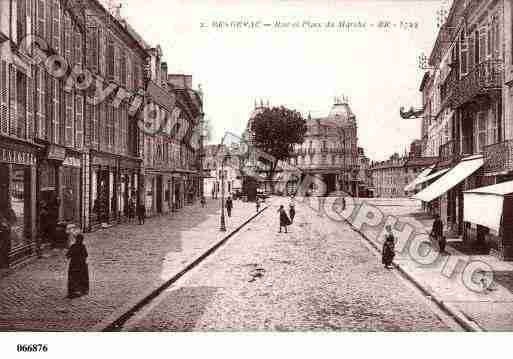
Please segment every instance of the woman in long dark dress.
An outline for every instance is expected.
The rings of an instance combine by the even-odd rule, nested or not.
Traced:
[[[83,243],[83,234],[77,234],[75,243],[70,248],[66,256],[70,259],[68,274],[68,298],[73,298],[82,295],[88,294],[89,290],[89,281],[88,266],[86,260],[88,256],[87,250]]]
[[[391,269],[393,267],[391,267],[393,260],[395,256],[395,238],[392,232],[391,226],[387,225],[386,228],[387,233],[385,236],[385,240],[383,245],[382,256],[382,262],[387,269]]]
[[[283,226],[285,230],[285,233],[289,233],[287,231],[287,226],[291,224],[291,222],[285,210],[283,205],[281,205],[278,211],[280,216],[280,227],[279,232],[280,234]]]

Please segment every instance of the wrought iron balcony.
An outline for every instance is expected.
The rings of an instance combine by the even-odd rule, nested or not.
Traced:
[[[484,167],[484,171],[488,173],[493,173],[504,172],[513,170],[513,139],[505,141],[490,145],[484,147],[485,163]]]
[[[469,102],[475,101],[478,97],[489,95],[494,92],[500,91],[502,87],[503,77],[503,62],[499,60],[489,60],[481,63],[476,66],[466,75],[458,81],[449,78],[447,83],[448,85],[447,94],[450,98],[450,103],[451,107],[456,108]]]
[[[460,145],[459,141],[453,140],[452,140],[440,146],[439,155],[440,161],[457,160],[459,157],[461,153],[460,152]]]

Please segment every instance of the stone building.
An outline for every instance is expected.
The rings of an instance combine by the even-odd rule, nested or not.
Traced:
[[[299,181],[303,180],[305,175],[310,175],[314,179],[308,190],[315,194],[324,194],[342,190],[355,195],[358,189],[359,177],[357,122],[356,118],[349,105],[347,99],[336,98],[328,116],[317,118],[308,117],[307,124],[308,128],[303,144],[295,146],[293,154],[289,160],[289,164],[300,170],[302,178],[288,178],[287,192],[296,192]]]
[[[58,236],[49,232],[58,222],[86,231],[98,229],[101,225],[118,223],[127,217],[129,200],[147,201],[148,193],[144,175],[147,167],[150,180],[153,170],[152,193],[160,194],[161,201],[152,201],[150,211],[169,208],[173,190],[169,185],[170,172],[181,190],[176,197],[183,198],[182,202],[193,200],[201,190],[201,137],[193,130],[202,118],[202,95],[192,89],[192,76],[167,74],[165,63],[156,61],[159,49],[150,48],[120,15],[119,8],[109,11],[97,0],[1,0],[0,5],[0,216],[8,217],[13,229],[8,248],[3,248],[14,261],[32,254],[49,240],[55,240]],[[145,150],[146,138],[137,125],[146,118],[146,102],[155,103],[165,121],[159,124],[171,133],[185,132],[184,136],[159,136]]]
[[[493,198],[505,199],[509,194],[505,188],[513,179],[513,168],[510,159],[513,136],[512,90],[513,76],[512,28],[513,8],[511,1],[499,0],[454,0],[444,23],[439,32],[428,61],[429,71],[425,74],[421,87],[423,105],[422,114],[422,133],[425,153],[438,156],[439,160],[423,189],[415,197],[429,205],[432,212],[440,214],[449,229],[449,234],[471,240],[476,238],[481,246],[485,245],[502,257],[513,258],[513,239],[510,235],[509,224],[503,221],[503,209],[494,202]],[[494,185],[501,185],[501,191],[497,192]]]

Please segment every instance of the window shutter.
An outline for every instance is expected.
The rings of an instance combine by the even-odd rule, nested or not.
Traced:
[[[75,32],[75,49],[76,53],[75,58],[76,64],[80,67],[82,67],[83,63],[83,53],[82,34],[77,29]]]
[[[468,70],[468,44],[465,37],[465,33],[463,31],[460,36],[460,75],[464,75],[467,74]]]
[[[57,144],[61,143],[61,139],[60,116],[60,104],[59,97],[60,93],[59,82],[57,79],[52,79],[52,89],[53,87],[52,95],[52,99],[53,103],[52,104],[53,108],[52,112],[53,124],[53,142]]]
[[[37,70],[36,81],[37,85],[36,90],[36,103],[37,113],[36,117],[37,123],[37,136],[42,139],[46,139],[46,90],[46,79],[45,70],[41,65]]]
[[[129,52],[128,51],[126,58],[126,70],[127,82],[126,87],[130,92],[133,88],[132,77],[132,66]]]
[[[46,17],[46,29],[45,33],[48,44],[52,44],[52,31],[53,23],[52,8],[53,8],[52,4],[52,0],[46,0],[46,9],[45,13]]]
[[[486,60],[487,53],[487,26],[485,25],[479,28],[479,61],[480,63]]]
[[[127,60],[127,55],[126,51],[123,51],[121,54],[120,61],[121,81],[121,85],[126,88],[127,86],[127,67],[126,62],[127,64],[126,58]]]
[[[54,107],[53,109],[54,86],[53,79],[50,75],[45,75],[46,89],[46,96],[44,99],[44,103],[46,115],[46,139],[52,143],[55,137],[53,113]],[[41,67],[42,71],[45,71],[44,68]]]
[[[73,102],[74,94],[72,93],[66,92],[64,93],[65,105],[65,145],[68,147],[74,147],[74,135],[73,124],[74,120],[73,111]]]
[[[72,57],[72,28],[71,19],[69,15],[70,14],[66,14],[65,19],[64,43],[64,56],[68,62],[69,63],[73,64],[74,60]]]
[[[117,83],[121,83],[121,53],[120,48],[118,45],[114,45],[114,78]]]
[[[44,39],[45,37],[46,29],[45,12],[45,0],[36,0],[37,2],[37,32],[36,32],[38,36]]]
[[[87,52],[86,50],[88,62],[88,68],[94,73],[98,72],[99,68],[98,66],[99,62],[99,32],[98,28],[94,27],[89,27],[87,34],[88,40],[86,44]]]
[[[0,59],[0,132],[7,134],[9,130],[9,120],[8,115],[9,117],[8,105],[9,97],[8,92],[9,87],[8,78],[8,65],[6,61]]]
[[[75,146],[78,148],[82,148],[84,139],[84,112],[83,114],[84,109],[83,96],[78,94],[77,94],[75,98],[75,129],[76,133]]]
[[[9,107],[10,117],[9,130],[9,134],[16,136],[17,134],[17,97],[16,70],[12,64],[9,64]]]
[[[26,133],[28,139],[33,139],[34,135],[34,93],[35,95],[34,88],[34,82],[35,70],[32,77],[27,77],[26,79],[27,87],[26,91],[27,95],[27,102],[26,100],[27,106],[26,118],[27,126],[27,135]]]
[[[61,46],[61,18],[60,5],[59,0],[54,0],[53,2],[52,23],[53,21],[52,40],[52,45],[54,49],[57,53],[60,53]]]

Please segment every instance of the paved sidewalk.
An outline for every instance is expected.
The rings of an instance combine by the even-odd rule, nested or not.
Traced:
[[[405,274],[413,280],[443,306],[465,319],[477,330],[494,331],[513,331],[513,263],[501,261],[496,257],[489,255],[471,255],[463,253],[457,250],[460,246],[461,240],[449,240],[446,250],[452,255],[439,256],[432,264],[421,264],[414,260],[407,250],[415,248],[411,245],[402,253],[397,253],[395,262]],[[366,199],[367,204],[377,205],[385,217],[390,216],[397,218],[399,224],[408,223],[414,227],[416,233],[430,233],[433,220],[424,215],[416,202],[399,201],[395,202]],[[472,266],[482,261],[492,268],[494,276],[494,281],[489,290],[478,292],[468,288],[469,279],[464,280],[465,275],[472,272]],[[371,227],[364,225],[362,231],[368,239],[372,242],[381,250],[383,240],[383,221],[381,226]],[[484,276],[477,274],[474,279],[478,281]],[[435,245],[432,250],[439,252]]]
[[[207,207],[202,209],[199,204],[186,207],[173,214],[148,219],[144,226],[133,224],[123,224],[85,235],[85,244],[89,253],[88,261],[90,274],[91,288],[89,295],[71,300],[66,298],[67,290],[67,262],[65,258],[65,251],[56,250],[46,253],[45,257],[13,271],[12,273],[0,279],[0,331],[16,330],[45,331],[79,331],[90,330],[131,302],[156,288],[179,271],[188,263],[238,227],[256,213],[255,204],[235,201],[232,219],[226,217],[227,232],[219,232],[220,217],[219,200],[207,200]]]

